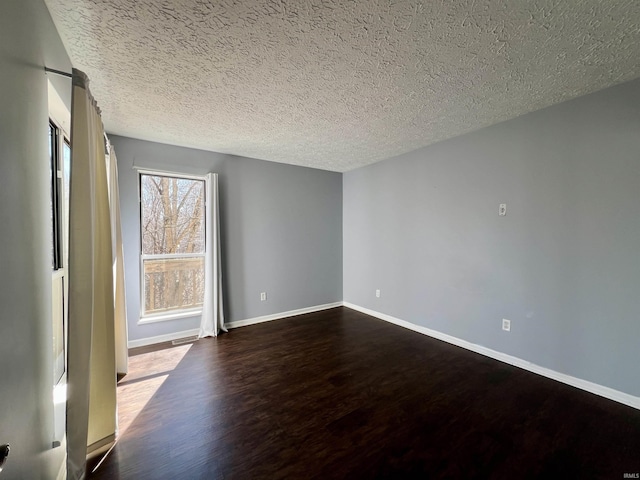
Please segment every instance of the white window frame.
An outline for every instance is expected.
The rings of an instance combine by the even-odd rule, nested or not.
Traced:
[[[139,240],[139,259],[140,305],[140,317],[137,325],[154,323],[198,316],[202,314],[202,307],[196,308],[177,309],[164,313],[145,313],[145,297],[144,260],[187,258],[201,257],[205,259],[206,251],[209,246],[206,236],[206,226],[208,210],[208,206],[206,202],[206,193],[209,187],[207,176],[203,175],[186,174],[178,172],[152,169],[137,169],[138,176],[137,180],[138,196],[139,224],[138,228]],[[205,192],[203,201],[204,209],[203,215],[204,219],[203,227],[205,234],[205,247],[202,253],[172,254],[144,254],[142,242],[142,200],[141,181],[143,175],[154,176],[161,176],[202,181],[204,182]]]
[[[69,111],[51,82],[47,80],[48,97],[49,123],[53,124],[59,130],[58,145],[60,155],[58,167],[63,176],[63,191],[58,193],[62,195],[61,200],[63,207],[60,216],[62,239],[63,244],[61,249],[62,261],[60,268],[52,271],[52,282],[63,279],[63,320],[64,372],[57,382],[53,384],[53,393],[52,397],[54,413],[53,424],[53,445],[58,444],[63,441],[66,435],[66,396],[68,367],[67,363],[68,345],[68,261],[68,234],[69,230],[64,211],[69,205],[65,206],[64,189],[68,187],[64,182],[65,168],[62,151],[65,143],[70,144],[71,116]]]

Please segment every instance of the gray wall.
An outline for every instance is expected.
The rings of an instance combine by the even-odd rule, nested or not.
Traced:
[[[139,218],[137,172],[133,167],[173,171],[188,174],[202,174],[211,171],[219,174],[225,314],[227,322],[234,321],[335,302],[342,301],[342,174],[155,143],[110,135],[118,160],[126,275],[129,331],[129,341],[197,328],[200,317],[138,325],[140,305],[139,268]],[[268,292],[268,301],[260,302],[260,292]]]
[[[637,80],[344,174],[344,300],[581,378],[637,396],[640,392],[640,370],[638,366],[638,341],[640,333],[640,84]],[[512,333],[501,332],[501,318],[512,319]],[[498,204],[507,203],[507,217],[498,217]],[[381,298],[374,298],[376,288],[381,289]]]
[[[48,143],[48,113],[47,78],[43,70],[44,66],[70,71],[71,65],[42,0],[4,0],[0,7],[0,172],[0,272],[0,366],[0,443],[10,443],[12,447],[10,458],[1,476],[3,480],[55,478],[64,459],[64,446],[52,450],[53,430],[53,382],[51,314],[51,239]],[[71,84],[67,79],[56,79],[55,83],[63,99],[69,100]]]

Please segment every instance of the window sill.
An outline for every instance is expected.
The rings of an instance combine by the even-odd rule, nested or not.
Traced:
[[[137,323],[139,325],[149,324],[161,322],[186,318],[201,316],[203,310],[199,309],[200,310],[192,310],[175,312],[164,314],[145,316],[141,317]]]

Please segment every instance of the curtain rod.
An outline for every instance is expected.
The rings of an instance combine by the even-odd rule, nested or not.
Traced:
[[[53,69],[46,67],[44,67],[44,70],[47,72],[63,76],[70,78],[74,77],[73,76],[72,74],[58,70]]]

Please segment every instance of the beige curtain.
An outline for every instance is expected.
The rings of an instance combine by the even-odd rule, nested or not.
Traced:
[[[124,260],[120,214],[117,161],[113,147],[108,145],[109,153],[107,157],[108,165],[108,175],[112,244],[112,251],[114,290],[114,314],[116,369],[118,374],[128,374],[128,345],[126,308]]]
[[[85,74],[73,69],[73,80],[71,141],[72,150],[70,193],[68,361],[67,442],[67,473],[69,479],[85,479],[86,456],[114,441],[116,428],[116,384],[114,322],[114,304],[111,224],[103,128],[99,112],[88,88],[88,80]]]

